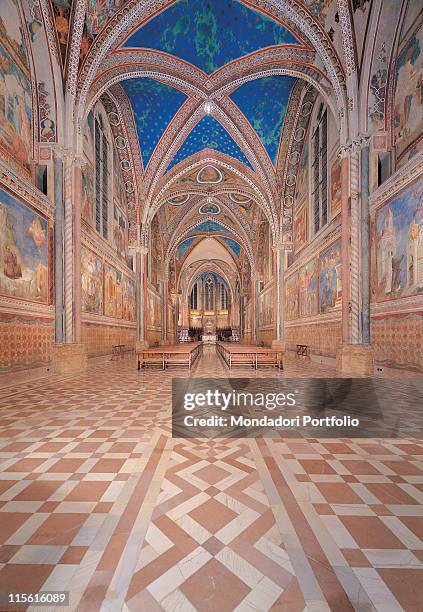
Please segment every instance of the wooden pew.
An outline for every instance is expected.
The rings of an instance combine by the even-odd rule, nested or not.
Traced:
[[[202,344],[198,342],[196,343],[169,345],[165,345],[157,347],[139,350],[137,353],[138,370],[150,365],[160,365],[164,371],[169,365],[187,366],[191,369],[201,352],[202,348]]]
[[[260,347],[248,345],[226,345],[222,343],[217,343],[217,350],[227,365],[230,369],[235,365],[241,365],[253,367],[255,369],[261,366],[273,366],[283,370],[283,351],[279,349]]]

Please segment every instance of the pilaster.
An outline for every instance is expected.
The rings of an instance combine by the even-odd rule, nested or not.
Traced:
[[[373,373],[373,350],[370,344],[370,224],[369,201],[369,136],[360,135],[341,148],[338,154],[342,161],[342,290],[343,294],[342,315],[342,345],[337,352],[337,367],[342,371],[358,375],[369,375]]]

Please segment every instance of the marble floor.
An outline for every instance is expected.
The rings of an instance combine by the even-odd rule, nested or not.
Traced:
[[[187,376],[185,370],[136,370],[135,363],[129,359],[92,366],[85,375],[61,380],[34,382],[2,390],[0,403],[0,593],[69,590],[70,606],[51,610],[180,612],[279,611],[422,611],[421,587],[423,575],[423,443],[421,439],[216,439],[171,439],[171,378]],[[328,377],[337,375],[331,368],[289,359],[283,372],[271,372],[274,377]],[[227,371],[211,346],[206,349],[190,376],[227,376]],[[1,603],[0,609],[26,609],[21,606],[9,607]],[[238,370],[236,376],[251,375],[251,371]],[[254,376],[269,376],[269,371],[259,370]]]

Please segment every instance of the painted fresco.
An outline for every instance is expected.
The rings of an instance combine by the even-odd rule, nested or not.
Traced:
[[[81,265],[82,287],[82,311],[101,315],[103,312],[103,266],[102,259],[83,245],[81,248]]]
[[[282,127],[292,89],[295,82],[294,77],[278,75],[260,78],[246,83],[237,88],[230,96],[244,114],[259,137],[271,160],[275,164],[277,158]]]
[[[184,257],[183,256],[189,247],[195,242],[196,238],[192,237],[185,240],[177,247],[178,258]]]
[[[295,250],[297,251],[305,245],[307,241],[307,217],[308,219],[307,210],[307,206],[305,205],[299,211],[295,213],[294,224],[294,234]]]
[[[299,312],[300,316],[313,316],[317,314],[318,310],[318,283],[317,260],[313,259],[299,270],[299,277],[298,281],[299,289]]]
[[[270,229],[269,224],[266,220],[261,223],[259,230],[259,235],[257,253],[258,268],[262,276],[262,280],[267,280],[271,275],[273,271],[272,268],[272,258],[270,252]]]
[[[285,289],[285,319],[289,321],[297,319],[299,314],[299,309],[298,276],[299,275],[295,274],[287,279],[286,278]]]
[[[319,290],[320,312],[324,313],[340,305],[342,300],[342,273],[341,250],[341,240],[339,240],[329,247],[320,254],[320,277]]]
[[[153,328],[160,329],[161,327],[161,301],[160,297],[153,293],[148,290],[147,297],[148,303],[147,318],[147,322],[148,326]]]
[[[376,260],[377,264],[376,279],[376,289],[377,297],[380,301],[419,294],[423,293],[423,181],[421,181],[380,209],[376,212]]]
[[[152,220],[151,233],[151,275],[150,279],[153,286],[158,290],[159,279],[159,275],[161,271],[163,259],[162,247],[162,243],[160,235],[160,229],[158,220],[157,216]]]
[[[123,212],[115,205],[114,207],[113,228],[113,239],[114,245],[119,254],[124,258],[126,253],[127,247],[127,227],[126,218]]]
[[[196,179],[197,183],[202,184],[217,184],[223,181],[223,176],[221,172],[217,167],[210,165],[205,165],[198,173]]]
[[[1,0],[0,5],[0,40],[2,45],[8,50],[11,55],[15,56],[19,63],[25,68],[29,70],[28,58],[21,22],[17,0]]]
[[[374,60],[373,71],[370,79],[369,92],[369,104],[368,108],[369,118],[369,124],[376,130],[385,130],[385,103],[388,72],[388,61],[387,44],[385,40],[379,41],[378,53],[374,55]],[[392,19],[391,23],[395,23]]]
[[[129,321],[135,321],[136,314],[135,310],[136,306],[135,287],[135,283],[130,279],[124,275],[123,280],[123,296],[122,319]]]
[[[209,214],[219,214],[220,210],[219,206],[213,203],[209,204],[210,203],[204,203],[199,209],[199,213],[204,215]]]
[[[123,286],[123,274],[107,263],[105,263],[104,286],[104,314],[107,316],[117,318],[122,318]]]
[[[168,199],[168,203],[175,206],[179,206],[185,204],[190,198],[190,194],[180,194]]]
[[[251,165],[244,152],[229,133],[217,119],[210,115],[205,115],[194,127],[178,150],[168,166],[168,170],[185,159],[207,148],[220,151],[236,159],[251,168]],[[205,182],[221,182],[216,180],[212,181],[202,181]]]
[[[337,160],[333,164],[331,170],[331,189],[330,193],[331,195],[330,208],[332,216],[336,215],[341,209],[342,201],[342,193],[341,189],[342,185],[342,165],[341,160]]]
[[[113,184],[114,196],[117,201],[123,203],[124,197],[124,191],[120,163],[119,155],[114,146],[113,148]]]
[[[90,164],[86,164],[82,169],[82,217],[92,225],[93,224],[94,206],[94,181],[93,170]]]
[[[259,297],[259,326],[264,327],[273,324],[274,312],[273,291],[266,291],[266,293],[261,294]]]
[[[24,73],[8,52],[0,35],[0,147],[6,151],[22,166],[29,171],[31,167],[32,135],[32,101],[30,84]]]
[[[211,2],[200,0],[179,0],[138,29],[125,43],[125,47],[141,47],[157,49],[181,58],[197,66],[206,73],[210,74],[230,61],[262,48],[274,45],[298,43],[296,37],[288,30],[271,18],[246,6],[241,2],[233,0],[222,0]],[[112,4],[113,0],[103,0],[102,4]],[[96,3],[100,0],[90,0],[90,3]]]
[[[224,236],[220,238],[230,247],[230,248],[237,258],[239,258],[240,257],[241,247],[238,243],[230,238]]]
[[[52,6],[54,14],[56,30],[60,51],[62,62],[62,66],[65,66],[67,52],[67,48],[69,40],[69,29],[71,9],[71,0],[52,0]]]
[[[146,167],[156,146],[175,114],[186,100],[187,96],[179,90],[150,78],[128,79],[120,83],[130,99],[140,145],[144,166]]]
[[[305,137],[304,141],[300,164],[297,175],[296,188],[296,201],[299,205],[308,195],[308,141]]]
[[[371,8],[371,0],[352,0],[355,38],[356,38],[357,52],[359,63],[361,63],[363,49],[364,49],[366,30]]]
[[[95,37],[106,23],[109,18],[124,4],[124,0],[88,0],[86,19],[86,27],[88,35],[91,39]]]
[[[248,197],[239,194],[233,193],[229,193],[229,199],[236,204],[237,208],[250,226],[253,224],[254,216],[254,202]]]
[[[397,157],[400,157],[415,140],[422,135],[423,127],[423,27],[409,40],[398,55],[396,67],[393,118],[393,126]]]
[[[7,193],[0,189],[0,293],[4,295],[46,303],[49,301],[48,245],[48,222],[29,208]]]

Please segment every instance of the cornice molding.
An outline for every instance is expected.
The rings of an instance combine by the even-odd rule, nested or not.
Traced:
[[[4,161],[0,159],[0,187],[3,186],[9,189],[13,194],[15,196],[24,200],[46,216],[53,221],[55,208],[54,204],[42,193],[33,185],[24,178],[15,173]]]
[[[39,317],[54,318],[54,304],[44,304],[16,298],[9,296],[0,296],[0,311],[18,315],[23,315]]]
[[[371,194],[369,199],[371,210],[374,211],[396,195],[417,179],[422,176],[423,170],[423,151],[414,156],[408,163],[398,170],[377,189]]]

